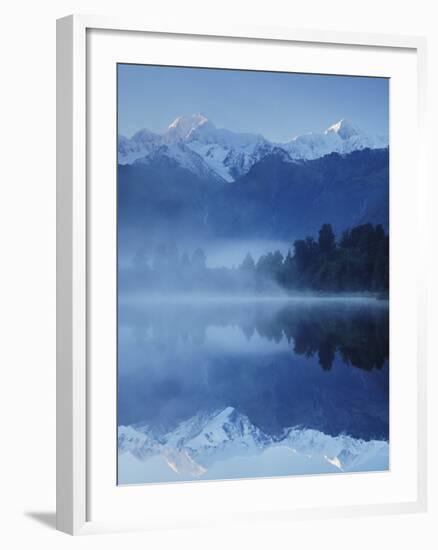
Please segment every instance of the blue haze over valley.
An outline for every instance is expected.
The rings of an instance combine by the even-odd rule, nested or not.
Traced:
[[[120,65],[119,70],[118,201],[118,483],[125,484],[388,470],[389,464],[389,176],[388,83],[383,79],[220,71],[163,68],[161,80],[159,67]],[[305,125],[306,112],[312,124],[307,131],[283,140],[285,129],[274,121],[276,110],[266,93],[289,96],[294,84],[301,101],[295,107],[300,126]],[[327,93],[327,109],[338,112],[344,102],[346,112],[357,113],[361,123],[341,117],[315,130],[315,117],[325,121],[328,115],[323,106],[311,112],[311,101],[322,101]],[[248,123],[249,131],[219,127],[206,115],[205,106],[226,120],[227,105],[238,124]],[[169,111],[189,107],[193,96],[200,109],[163,122]],[[260,125],[271,137],[253,131],[262,92],[267,112],[260,116]],[[165,90],[160,101],[160,85],[181,82],[181,99]],[[134,128],[135,120],[147,121],[149,115],[153,131],[146,125]],[[249,86],[259,79],[260,87],[251,95]],[[248,93],[247,105],[238,97]]]

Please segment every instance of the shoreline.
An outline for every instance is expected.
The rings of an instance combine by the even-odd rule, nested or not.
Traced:
[[[322,303],[351,302],[352,304],[369,303],[382,306],[389,305],[389,296],[383,296],[379,294],[339,293],[335,294],[331,293],[312,293],[275,295],[244,295],[204,294],[200,293],[196,294],[169,293],[161,294],[157,293],[153,294],[133,293],[126,294],[119,293],[118,300],[119,305],[124,304],[143,302],[146,303],[191,304],[214,303],[267,303],[271,302]]]

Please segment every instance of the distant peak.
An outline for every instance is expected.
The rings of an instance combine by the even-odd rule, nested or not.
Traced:
[[[328,128],[325,132],[325,134],[335,133],[339,135],[343,139],[348,139],[352,137],[361,133],[359,129],[354,124],[349,121],[345,119],[342,119],[337,122]]]
[[[189,137],[192,132],[197,129],[208,124],[209,126],[213,127],[213,125],[206,116],[201,113],[197,113],[187,116],[178,116],[168,127],[167,131],[175,137],[182,139]]]
[[[138,130],[131,138],[135,141],[151,141],[157,138],[158,136],[157,134],[151,131],[146,128],[145,128]]]
[[[204,114],[200,113],[195,113],[190,115],[183,115],[179,116],[170,124],[168,128],[175,128],[185,124],[192,124],[201,125],[208,122],[208,118]]]

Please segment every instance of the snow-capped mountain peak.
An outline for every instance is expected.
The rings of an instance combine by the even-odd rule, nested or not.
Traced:
[[[205,126],[210,129],[214,129],[214,125],[209,120],[206,116],[200,113],[198,113],[188,116],[179,116],[169,125],[165,135],[169,140],[185,140],[189,139],[192,133],[199,128]]]
[[[147,129],[142,129],[137,132],[129,139],[122,135],[118,135],[118,147],[119,163],[126,164],[131,164],[139,158],[144,157],[152,153],[156,150],[161,139],[159,135],[154,133]]]
[[[365,133],[354,124],[346,119],[342,119],[332,125],[322,133],[310,133],[298,136],[283,146],[288,152],[291,158],[295,160],[312,160],[329,154],[336,153],[343,155],[367,148],[371,149],[388,148],[388,138],[385,136],[373,135]]]
[[[131,139],[131,141],[133,141],[139,143],[144,143],[153,142],[159,139],[159,135],[145,128],[143,128],[135,133]]]
[[[342,155],[366,148],[375,149],[388,147],[388,137],[368,134],[359,129],[356,125],[345,119],[340,120],[322,132],[309,133],[297,136],[286,143],[272,143],[259,134],[237,132],[215,126],[204,114],[198,113],[187,116],[180,116],[173,120],[162,135],[156,134],[146,129],[140,130],[129,139],[119,135],[119,164],[131,164],[139,159],[156,158],[157,154],[163,153],[169,158],[175,153],[174,160],[184,168],[190,170],[203,177],[214,173],[216,181],[233,181],[245,174],[257,163],[268,155],[283,152],[282,158],[284,162],[292,162],[313,160],[335,152]]]
[[[337,122],[328,128],[324,133],[327,134],[333,133],[339,135],[343,139],[349,139],[355,136],[361,135],[362,133],[357,126],[353,124],[349,121],[345,119],[342,119]]]

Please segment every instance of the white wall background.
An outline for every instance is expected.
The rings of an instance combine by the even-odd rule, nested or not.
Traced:
[[[396,0],[356,2],[352,0],[312,0],[308,2],[288,0],[227,0],[198,2],[194,0],[118,0],[69,0],[48,1],[15,0],[3,5],[0,22],[1,81],[0,90],[1,193],[0,206],[0,310],[1,336],[0,427],[0,543],[3,548],[117,548],[127,544],[149,549],[188,548],[293,548],[412,548],[426,550],[438,547],[438,431],[436,423],[438,416],[437,352],[435,343],[438,332],[438,292],[431,288],[429,304],[429,415],[430,511],[426,514],[253,526],[226,530],[193,530],[72,538],[54,531],[55,477],[55,19],[73,12],[115,15],[122,13],[139,14],[157,24],[171,20],[184,26],[194,20],[198,23],[276,25],[304,28],[425,35],[429,41],[429,147],[430,169],[430,282],[438,281],[437,236],[438,171],[435,158],[438,112],[435,100],[438,96],[438,19],[433,1],[400,2]]]

